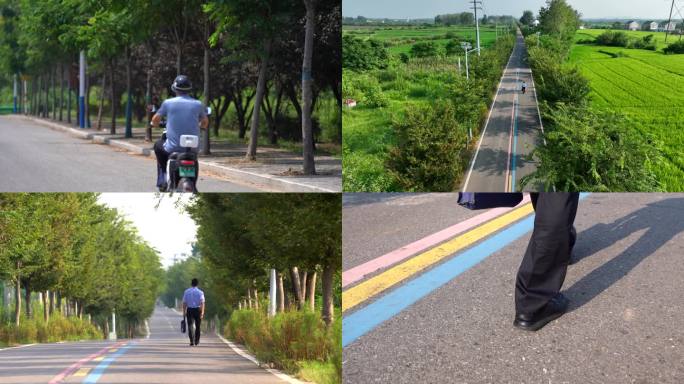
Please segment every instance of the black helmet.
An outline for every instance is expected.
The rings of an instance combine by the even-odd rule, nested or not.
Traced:
[[[190,92],[192,89],[192,85],[188,77],[184,75],[180,75],[175,78],[175,79],[172,85],[171,84],[171,89],[175,92]]]

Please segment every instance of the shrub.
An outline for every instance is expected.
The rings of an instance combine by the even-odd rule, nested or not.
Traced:
[[[407,53],[403,52],[399,55],[401,62],[405,63],[403,64],[408,64],[409,60],[410,62],[410,57]]]
[[[548,122],[545,136],[546,145],[537,147],[534,152],[540,163],[536,171],[522,180],[522,187],[531,184],[541,184],[548,192],[554,185],[557,191],[615,192],[660,191],[662,187],[657,180],[654,171],[662,161],[658,145],[653,139],[638,132],[629,120],[617,113],[601,111],[594,111],[583,106],[567,106],[560,104],[544,117]]]
[[[458,40],[450,40],[446,45],[445,50],[446,48],[446,54],[449,55],[455,55],[461,52],[462,50],[460,43]]]
[[[435,43],[430,41],[431,42],[419,42],[415,44],[411,47],[411,56],[418,58],[438,56],[439,52],[438,47]]]
[[[364,96],[363,101],[365,105],[371,108],[379,108],[389,106],[390,102],[388,97],[383,93],[379,85],[377,84],[370,84],[364,91]]]
[[[628,47],[630,40],[629,36],[624,32],[619,32],[607,31],[596,37],[596,44],[600,45],[622,47]]]
[[[591,90],[588,80],[582,75],[577,67],[564,65],[557,55],[555,55],[547,49],[542,47],[530,49],[530,61],[537,89],[537,94],[539,98],[546,101],[551,104],[559,103],[572,104],[578,105],[583,103],[586,99]]]
[[[350,35],[345,35],[343,38],[342,48],[343,52],[343,68],[361,71],[376,69],[383,69],[387,67],[389,59],[389,55],[387,50],[381,42],[374,40],[363,40]]]
[[[676,42],[671,44],[663,50],[666,54],[684,54],[684,41],[678,41]]]
[[[391,173],[403,190],[410,191],[452,191],[457,187],[465,165],[464,157],[467,151],[467,134],[463,130],[452,104],[447,102],[442,102],[433,106],[421,108],[413,107],[408,108],[404,117],[400,119],[395,119],[392,124],[397,137],[398,145],[390,151],[387,165]]]

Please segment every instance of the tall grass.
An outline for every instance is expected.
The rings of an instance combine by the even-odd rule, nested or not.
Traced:
[[[65,317],[58,312],[54,312],[47,323],[43,320],[42,316],[35,316],[31,319],[27,319],[24,314],[20,319],[20,325],[18,326],[11,322],[3,322],[0,326],[0,344],[12,346],[19,344],[85,340],[101,339],[102,335],[101,331],[87,320],[83,320],[77,317]]]
[[[263,311],[249,310],[234,311],[224,329],[224,334],[229,338],[245,345],[260,361],[271,364],[286,371],[298,375],[301,379],[322,383],[341,383],[342,372],[341,367],[342,357],[341,336],[342,332],[341,319],[339,315],[332,325],[328,327],[323,322],[319,313],[304,310],[281,313],[270,319]]]

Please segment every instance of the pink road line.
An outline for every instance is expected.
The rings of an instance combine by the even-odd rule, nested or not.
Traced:
[[[116,344],[108,346],[97,352],[80,360],[64,370],[52,379],[48,384],[59,384],[66,378],[72,374],[82,366],[88,362],[106,353],[110,349],[119,347],[127,343],[125,340]]]
[[[378,270],[389,266],[405,259],[422,251],[430,248],[472,228],[514,209],[515,208],[495,208],[461,222],[435,233],[390,252],[386,254],[343,272],[342,277],[342,286],[343,288],[360,280],[365,276]],[[522,206],[530,201],[529,195],[525,194],[523,200],[518,206]]]

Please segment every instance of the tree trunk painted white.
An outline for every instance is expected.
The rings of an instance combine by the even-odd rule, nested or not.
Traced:
[[[21,288],[19,271],[22,263],[18,260],[16,264],[17,270],[15,289],[15,325],[18,326],[20,325],[21,305]]]
[[[307,281],[307,300],[311,311],[315,311],[315,292],[317,275],[316,271],[309,274]]]

